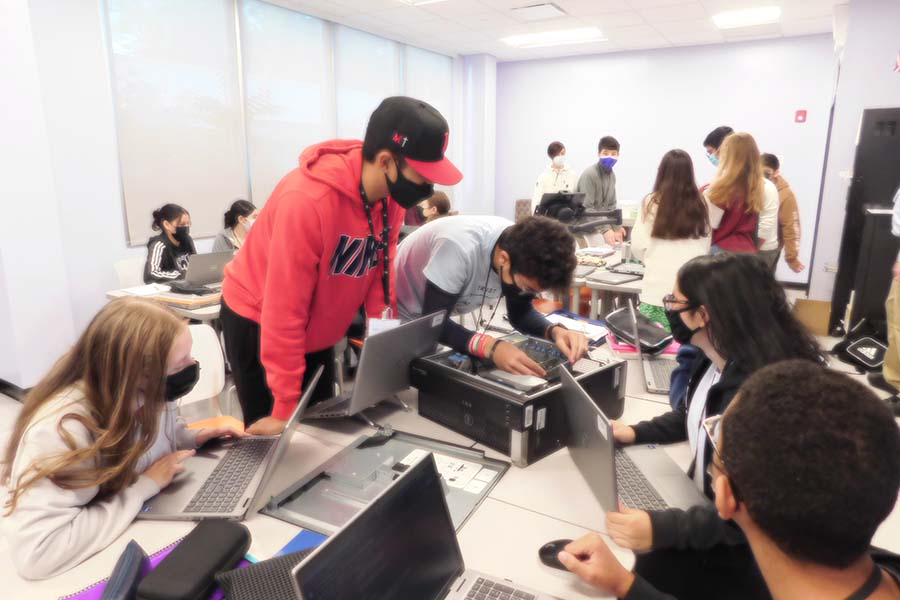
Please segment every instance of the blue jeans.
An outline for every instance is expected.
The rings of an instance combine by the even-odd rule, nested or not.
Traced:
[[[676,360],[678,365],[672,373],[670,383],[669,401],[672,408],[676,409],[687,401],[686,399],[690,378],[695,360],[702,354],[699,348],[692,345],[686,344],[681,346],[677,353]]]

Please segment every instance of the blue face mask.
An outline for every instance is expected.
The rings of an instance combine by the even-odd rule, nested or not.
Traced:
[[[712,165],[718,167],[720,162],[718,156],[714,154],[707,154],[708,159]]]
[[[600,165],[605,168],[611,170],[617,162],[617,158],[609,157],[600,158]]]

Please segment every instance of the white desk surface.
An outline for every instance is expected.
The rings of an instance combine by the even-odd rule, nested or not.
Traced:
[[[563,449],[524,469],[512,467],[458,534],[467,567],[505,578],[562,598],[591,598],[602,597],[569,574],[544,567],[537,559],[537,549],[551,539],[578,537],[590,530],[603,530],[603,512],[572,463],[567,451]],[[52,579],[36,582],[23,581],[14,571],[8,554],[15,551],[0,537],[0,581],[4,581],[4,597],[52,598],[75,592],[109,575],[119,555],[129,540],[134,539],[151,553],[186,535],[192,527],[192,523],[136,521],[109,547],[70,571]],[[373,429],[357,420],[307,421],[300,425],[289,450],[268,487],[270,494],[277,493],[338,452],[360,435],[374,433]],[[471,440],[391,403],[386,403],[368,412],[371,419],[382,424],[390,423],[395,429],[482,449]],[[299,531],[297,527],[261,514],[254,514],[245,522],[254,537],[250,552],[259,559],[270,558]],[[668,411],[666,397],[646,394],[638,378],[636,361],[629,361],[624,415],[621,420],[630,424]],[[874,544],[896,552],[900,551],[900,510],[895,509],[876,534]],[[10,399],[0,396],[0,443],[4,443],[21,405]],[[690,459],[686,443],[666,448],[677,464],[686,465]],[[633,565],[633,554],[610,545],[627,568]],[[415,408],[416,394],[411,391],[400,396]],[[488,456],[503,458],[498,453],[488,450]]]
[[[182,317],[199,321],[211,321],[219,318],[220,312],[220,304],[218,304],[195,309],[188,309],[167,305],[177,314]],[[107,299],[114,299],[130,295],[121,289],[117,289],[106,292]]]

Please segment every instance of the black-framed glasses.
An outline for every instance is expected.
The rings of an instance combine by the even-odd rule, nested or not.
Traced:
[[[687,300],[680,300],[673,294],[668,294],[661,299],[665,310],[679,313],[695,309],[697,305]]]

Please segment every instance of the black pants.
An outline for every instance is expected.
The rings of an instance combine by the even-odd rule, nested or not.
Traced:
[[[222,325],[226,355],[231,366],[233,376],[243,414],[244,425],[248,426],[261,418],[271,415],[274,399],[271,391],[267,385],[265,371],[260,358],[260,324],[234,313],[223,301],[221,305],[220,320]],[[334,365],[334,352],[332,348],[305,355],[306,366],[303,377],[302,385],[305,390],[309,380],[320,365],[324,365],[325,369],[314,393],[312,402],[333,397]]]
[[[718,600],[725,598],[732,600],[770,600],[771,596],[748,544],[733,546],[719,545],[707,550],[657,550],[637,555],[634,570],[656,588],[679,599],[701,600],[705,599]]]

